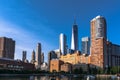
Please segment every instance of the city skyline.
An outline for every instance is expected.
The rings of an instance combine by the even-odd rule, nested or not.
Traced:
[[[74,16],[76,16],[76,22],[78,25],[78,35],[79,45],[81,44],[81,37],[90,36],[90,20],[96,16],[101,15],[105,17],[107,22],[107,32],[108,40],[112,41],[113,43],[118,44],[120,45],[120,38],[118,38],[118,36],[113,35],[115,34],[119,34],[119,28],[120,24],[119,23],[120,15],[120,10],[119,6],[120,1],[114,0],[108,1],[110,0],[102,0],[98,1],[94,0],[90,1],[90,2],[86,0],[84,1],[75,0],[75,1],[70,0],[64,1],[54,1],[56,0],[50,1],[46,1],[48,0],[42,1],[34,0],[27,1],[19,0],[17,1],[13,0],[12,2],[7,0],[1,0],[0,3],[0,37],[4,36],[13,38],[16,42],[15,59],[22,59],[22,51],[26,49],[28,57],[27,59],[31,60],[31,56],[33,49],[35,50],[37,43],[40,42],[42,46],[42,50],[45,54],[45,61],[47,61],[47,55],[49,51],[60,48],[59,47],[59,34],[61,33],[65,33],[67,37],[67,43],[69,48],[70,48],[71,42],[72,26],[74,23]],[[79,46],[79,51],[80,49],[81,51],[81,46]]]

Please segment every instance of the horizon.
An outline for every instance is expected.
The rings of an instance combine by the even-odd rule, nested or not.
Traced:
[[[118,38],[118,34],[120,34],[119,28],[120,24],[119,25],[120,15],[120,4],[119,6],[120,1],[114,0],[108,1],[110,0],[97,0],[99,1],[93,0],[89,1],[87,0],[83,1],[75,0],[65,0],[67,1],[61,0],[51,0],[53,1],[45,0],[44,1],[34,0],[27,1],[21,0],[11,0],[13,1],[5,0],[1,0],[0,3],[0,37],[4,36],[10,38],[11,38],[16,41],[15,54],[15,59],[22,59],[22,52],[23,50],[27,51],[27,58],[30,62],[32,53],[33,50],[37,51],[36,50],[37,43],[42,43],[42,52],[44,52],[45,60],[46,63],[47,59],[47,55],[49,51],[54,50],[59,48],[59,37],[60,33],[64,33],[67,37],[67,44],[70,49],[72,32],[72,27],[74,23],[74,16],[76,16],[76,23],[78,26],[78,36],[79,50],[81,50],[81,38],[86,36],[90,37],[90,21],[98,15],[105,17],[107,24],[107,39],[113,43],[116,44],[120,45],[120,38]]]

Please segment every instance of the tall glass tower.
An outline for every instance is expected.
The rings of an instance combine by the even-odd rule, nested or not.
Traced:
[[[72,28],[72,34],[71,45],[71,49],[74,50],[78,50],[78,24],[77,26],[76,22],[75,20]]]
[[[62,33],[60,35],[60,52],[62,55],[66,55],[67,51],[66,46],[66,35]]]
[[[41,44],[39,43],[37,44],[36,55],[36,68],[40,68],[41,64]]]
[[[90,54],[90,38],[88,37],[82,37],[81,41],[82,39],[82,45],[81,48],[82,46],[81,52],[84,54]]]

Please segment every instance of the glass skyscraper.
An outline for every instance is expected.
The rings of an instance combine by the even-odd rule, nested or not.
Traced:
[[[60,52],[62,55],[66,55],[67,54],[66,43],[66,35],[62,33],[60,35]]]
[[[74,24],[72,28],[72,34],[71,45],[71,49],[76,51],[77,49],[78,51],[78,26],[75,21]]]
[[[82,53],[86,54],[90,54],[90,38],[88,37],[84,37],[80,40],[82,40],[82,50],[81,48]]]

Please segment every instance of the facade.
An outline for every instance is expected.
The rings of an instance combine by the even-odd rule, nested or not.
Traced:
[[[4,37],[0,37],[0,58],[3,58],[14,59],[15,45],[15,41],[10,38]]]
[[[107,61],[106,63],[107,59],[107,48],[106,41],[107,37],[106,32],[106,22],[105,18],[101,16],[97,16],[97,17],[91,20],[91,56],[90,63],[96,66],[97,67],[103,68],[107,66]]]
[[[57,59],[57,53],[56,55],[55,51],[50,51],[48,54],[48,68],[50,71],[50,61],[53,59]]]
[[[74,24],[72,28],[72,34],[71,45],[71,49],[76,51],[77,49],[78,51],[78,26],[75,21]]]
[[[36,62],[35,63],[36,69],[40,69],[41,63],[41,44],[39,43],[37,44],[36,55]]]
[[[76,53],[71,54],[61,55],[60,59],[54,59],[50,60],[50,72],[55,71],[59,72],[60,71],[70,72],[74,70],[74,69],[78,69],[81,68],[85,71],[89,70],[88,69],[88,65],[90,64],[90,56],[87,54],[81,54],[81,53],[77,51]]]
[[[60,72],[61,65],[65,63],[64,62],[58,59],[52,59],[50,62],[50,72]]]
[[[27,53],[28,52],[24,51],[22,53],[22,61],[25,62]]]
[[[44,62],[44,53],[42,53],[41,56],[41,64],[45,63]]]
[[[62,55],[66,55],[67,54],[67,50],[66,47],[67,49],[66,44],[66,35],[62,33],[60,35],[60,45],[59,50],[60,48],[60,52]]]
[[[63,54],[60,58],[60,61],[61,59],[64,63],[65,62],[72,64],[78,64],[79,63],[79,59],[80,53],[78,52],[79,53],[68,54],[64,56]]]
[[[35,51],[33,50],[31,58],[31,63],[34,64],[36,60],[35,59]]]
[[[72,70],[74,71],[76,69],[82,69],[84,71],[88,71],[89,67],[87,66],[90,64],[80,63],[82,64],[78,64],[72,65]]]
[[[90,54],[90,38],[88,37],[83,37],[82,40],[82,46],[81,53],[86,54]]]
[[[107,64],[109,67],[116,66],[120,66],[120,45],[113,44],[113,43],[108,41],[107,44]]]
[[[72,65],[68,63],[65,63],[61,65],[61,71],[67,72],[71,72],[72,70]]]
[[[86,54],[82,54],[78,51],[72,54],[68,54],[64,56],[64,55],[60,57],[60,60],[66,63],[69,63],[73,65],[83,63],[89,64],[90,62],[90,56]]]
[[[35,70],[35,68],[34,64],[28,63],[22,62],[24,61],[10,59],[2,58],[0,58],[0,69],[14,70]]]

